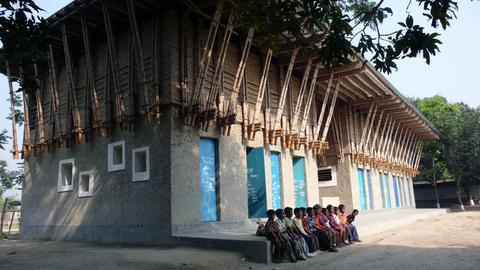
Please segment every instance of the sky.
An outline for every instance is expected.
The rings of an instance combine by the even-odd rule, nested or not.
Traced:
[[[427,97],[439,94],[445,97],[452,102],[463,102],[475,107],[480,106],[480,75],[478,67],[480,60],[479,46],[480,40],[480,5],[478,1],[458,0],[459,7],[458,18],[451,22],[451,27],[444,31],[440,29],[434,30],[428,26],[428,22],[422,18],[420,8],[416,6],[414,1],[407,11],[408,0],[387,0],[384,5],[392,8],[394,12],[393,16],[385,20],[381,30],[386,33],[397,29],[397,22],[404,21],[408,13],[418,20],[414,22],[427,26],[425,30],[438,32],[442,35],[438,38],[442,41],[439,53],[431,59],[431,64],[427,65],[423,58],[413,59],[404,59],[398,62],[398,70],[384,76],[406,97]],[[5,119],[9,112],[8,91],[8,85],[5,76],[0,75],[0,86],[3,90],[0,93],[0,117],[0,130],[7,129],[11,135],[11,122]],[[41,15],[47,17],[69,3],[71,0],[36,0],[37,5],[44,9]],[[10,153],[11,145],[6,145],[4,150],[0,150],[0,159],[7,160],[10,169],[15,169],[18,161],[13,160]],[[6,192],[6,196],[11,195],[19,196],[19,191],[14,190]],[[23,138],[21,127],[18,131],[19,139],[19,148]]]

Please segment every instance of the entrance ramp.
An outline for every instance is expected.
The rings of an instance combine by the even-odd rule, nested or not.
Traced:
[[[420,220],[432,218],[439,215],[445,214],[447,213],[446,209],[426,209],[404,208],[396,208],[392,209],[384,209],[360,211],[360,214],[356,218],[354,223],[358,231],[361,238],[402,226],[408,225]]]

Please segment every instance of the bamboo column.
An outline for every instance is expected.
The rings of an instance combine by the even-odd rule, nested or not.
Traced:
[[[17,138],[16,117],[15,102],[15,97],[10,69],[10,65],[8,60],[5,61],[6,68],[7,78],[9,86],[10,102],[11,109],[12,133],[12,148],[11,152],[13,156],[13,159],[18,159],[19,155],[18,145]]]
[[[72,102],[73,107],[72,108],[73,128],[72,132],[74,135],[77,143],[81,143],[84,132],[81,126],[81,120],[80,113],[78,107],[77,99],[75,91],[75,86],[73,78],[72,66],[70,58],[70,54],[67,33],[65,24],[62,24],[61,27],[62,36],[64,51],[65,61],[65,65],[67,76],[68,81],[67,85]]]

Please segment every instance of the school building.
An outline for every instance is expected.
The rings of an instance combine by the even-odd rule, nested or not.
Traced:
[[[301,49],[306,40],[316,45],[322,37],[311,35],[300,43],[285,40],[276,51],[260,48],[255,42],[255,28],[234,26],[230,1],[116,1],[76,0],[48,18],[53,24],[56,37],[49,46],[47,74],[36,91],[25,91],[25,129],[23,147],[19,151],[25,160],[25,179],[23,188],[21,239],[48,239],[118,243],[174,245],[189,235],[227,231],[255,230],[255,221],[264,217],[267,209],[344,203],[348,208],[371,209],[415,207],[411,179],[417,172],[424,140],[438,139],[435,128],[369,63],[360,57],[334,71],[323,67],[315,53]],[[12,76],[17,76],[12,62]]]

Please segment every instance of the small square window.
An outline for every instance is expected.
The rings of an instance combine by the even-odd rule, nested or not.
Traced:
[[[59,162],[58,179],[58,191],[60,192],[69,191],[73,190],[73,184],[75,172],[74,160],[73,158],[71,159],[62,160]]]
[[[150,178],[150,172],[149,151],[149,147],[141,147],[143,148],[138,148],[133,150],[132,153],[132,181],[142,181],[149,180]]]
[[[108,171],[110,172],[114,171],[123,170],[125,169],[125,141],[120,141],[118,142],[112,143],[108,145]]]
[[[336,168],[335,166],[332,166],[328,167],[318,168],[318,183],[319,187],[326,187],[337,186]]]
[[[93,192],[93,190],[94,176],[93,171],[84,171],[79,173],[79,192],[78,196],[81,197],[85,197],[92,196]]]

